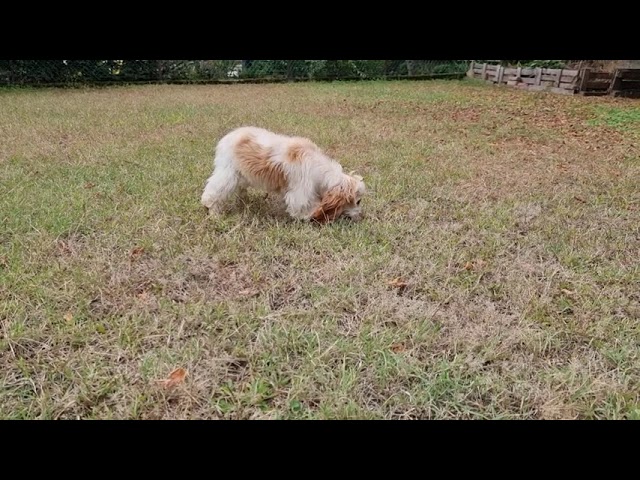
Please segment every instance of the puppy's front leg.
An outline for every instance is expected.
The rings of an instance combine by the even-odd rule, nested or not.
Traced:
[[[311,202],[305,189],[297,189],[295,190],[291,190],[285,194],[284,198],[287,208],[287,212],[292,218],[300,220],[309,220],[313,212],[313,207]]]

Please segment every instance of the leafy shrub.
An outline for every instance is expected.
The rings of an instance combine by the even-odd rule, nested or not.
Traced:
[[[522,63],[522,66],[530,68],[551,68],[555,69],[566,68],[565,62],[561,60],[533,60]]]
[[[435,74],[446,74],[465,73],[468,67],[467,62],[452,62],[450,63],[445,63],[434,65],[430,73]]]
[[[383,77],[385,74],[385,67],[386,61],[382,60],[352,60],[353,67],[359,77],[363,78],[374,79]]]
[[[561,60],[475,60],[476,63],[498,64],[506,66],[517,66],[529,68],[566,68],[565,61]]]

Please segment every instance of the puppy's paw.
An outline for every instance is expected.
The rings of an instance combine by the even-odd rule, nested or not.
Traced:
[[[210,218],[213,218],[221,216],[224,213],[223,208],[213,205],[215,206],[207,207],[203,207],[203,211],[204,211],[206,216]]]

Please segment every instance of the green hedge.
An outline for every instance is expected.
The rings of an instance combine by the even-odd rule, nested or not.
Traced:
[[[95,83],[104,82],[128,82],[145,81],[149,82],[217,80],[233,78],[290,79],[326,79],[359,78],[372,79],[385,77],[434,75],[466,72],[467,61],[444,60],[243,60],[95,60],[0,60],[0,84],[11,85]]]

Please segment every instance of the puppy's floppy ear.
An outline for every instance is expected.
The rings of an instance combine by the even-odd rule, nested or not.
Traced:
[[[363,181],[363,177],[355,173],[355,171],[351,171],[349,174],[349,176],[354,178],[355,180],[359,181]]]
[[[322,198],[321,203],[312,215],[312,219],[319,223],[327,223],[336,219],[342,212],[344,208],[345,202],[344,198],[339,189],[335,188],[325,193],[325,194]]]
[[[355,200],[353,181],[348,183],[339,185],[327,191],[322,198],[319,206],[313,213],[311,218],[317,222],[322,223],[330,222],[336,219],[343,211],[345,206]]]

